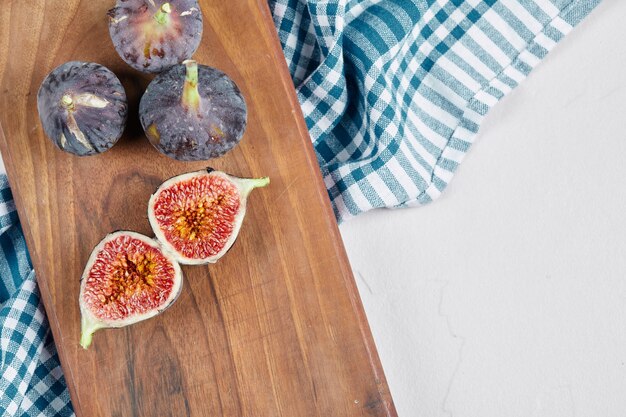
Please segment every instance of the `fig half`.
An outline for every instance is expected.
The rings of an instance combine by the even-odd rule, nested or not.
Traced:
[[[117,0],[116,7],[108,11],[109,21],[109,32],[115,48],[122,59],[132,67],[140,71],[153,73],[162,71],[191,57],[198,47],[202,36],[203,28],[202,15],[197,0],[170,0],[165,2],[161,0]]]
[[[173,303],[181,291],[183,277],[180,267],[170,254],[163,250],[158,242],[138,233],[129,231],[119,231],[108,235],[94,248],[81,279],[79,302],[81,314],[81,346],[86,349],[91,343],[93,333],[99,329],[121,327],[136,323],[159,314]]]
[[[200,264],[213,263],[223,256],[233,244],[238,234],[245,215],[247,198],[249,194],[254,188],[263,187],[269,184],[269,178],[238,178],[210,168],[206,170],[184,174],[165,181],[150,198],[148,212],[149,220],[156,237],[180,264]]]
[[[214,68],[198,64],[192,60],[186,60],[183,65],[177,65],[159,75],[150,83],[141,99],[139,108],[140,120],[147,137],[153,146],[165,155],[178,160],[191,161],[206,160],[224,155],[239,143],[246,127],[247,119],[247,109],[245,101],[236,84],[224,73]]]
[[[122,135],[126,123],[128,108],[125,90],[116,75],[105,67],[95,63],[72,61],[61,65],[48,74],[40,86],[37,97],[38,112],[46,135],[62,150],[81,156],[97,154],[105,151],[112,147]]]

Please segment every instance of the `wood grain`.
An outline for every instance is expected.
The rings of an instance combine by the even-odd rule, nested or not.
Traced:
[[[146,213],[149,194],[164,180],[176,174],[202,168],[207,164],[175,162],[157,153],[145,139],[137,118],[138,101],[150,78],[127,67],[116,54],[109,39],[105,13],[113,1],[39,0],[4,1],[0,11],[0,124],[0,145],[37,274],[44,302],[77,415],[85,417],[170,416],[242,416],[267,417],[392,416],[396,415],[310,142],[265,0],[200,1],[206,26],[197,61],[225,70],[240,85],[249,105],[249,126],[241,144],[225,157],[209,162],[213,167],[241,176],[270,176],[271,186],[256,191],[250,196],[248,213],[237,243],[219,263],[206,267],[185,267],[184,290],[175,304],[161,316],[123,329],[97,332],[90,351],[79,348],[80,321],[78,304],[79,278],[92,248],[108,231],[128,229],[151,235]],[[48,71],[69,60],[93,61],[106,65],[120,77],[130,100],[130,119],[125,135],[113,149],[101,155],[81,158],[58,151],[44,135],[36,111],[36,91]]]

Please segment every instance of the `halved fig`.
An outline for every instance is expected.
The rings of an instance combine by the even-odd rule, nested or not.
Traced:
[[[109,30],[115,49],[124,61],[132,67],[140,71],[153,73],[162,71],[191,57],[198,47],[202,36],[203,28],[203,19],[197,0],[117,0],[116,7],[108,11],[109,21]]]
[[[238,234],[245,215],[247,197],[254,188],[263,187],[269,184],[269,178],[239,178],[210,168],[206,170],[184,174],[165,181],[149,199],[148,217],[156,237],[174,256],[180,264],[198,264],[213,263],[223,256],[233,244]]]
[[[40,86],[37,97],[37,105],[44,132],[60,149],[80,156],[91,155],[103,152],[112,147],[121,136],[125,128],[128,108],[125,90],[116,75],[105,67],[95,63],[72,61],[61,65],[48,74]]]
[[[81,346],[86,349],[91,343],[93,333],[99,329],[123,327],[152,317],[162,312],[174,302],[182,289],[182,273],[180,267],[170,254],[163,250],[158,242],[138,233],[129,231],[119,231],[107,235],[94,249],[89,259],[81,279],[79,302],[81,313]]]
[[[204,65],[198,65],[194,60],[186,60],[183,65],[177,65],[155,77],[149,85],[141,99],[139,109],[140,121],[151,144],[162,153],[174,159],[186,161],[197,161],[220,157],[236,146],[241,139],[247,125],[247,109],[244,97],[233,80],[220,70]]]

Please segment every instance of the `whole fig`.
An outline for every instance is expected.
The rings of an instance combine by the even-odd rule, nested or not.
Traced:
[[[72,61],[59,66],[49,73],[40,86],[37,97],[37,107],[44,131],[57,147],[65,151],[81,156],[97,154],[110,149],[122,135],[126,124],[128,108],[126,96],[123,86],[113,72],[101,65],[94,63]]]
[[[141,124],[149,140],[160,152],[174,159],[188,161],[205,160],[222,156],[238,144],[245,130],[247,119],[247,107],[243,96],[235,83],[224,73],[214,68],[198,64],[192,60],[188,60],[182,65],[177,65],[155,77],[146,90],[140,101],[139,111]]]
[[[197,0],[170,0],[166,2],[159,0],[117,0],[116,6],[108,12],[109,20],[109,31],[114,47],[122,59],[132,67],[140,71],[153,73],[162,71],[191,57],[198,47],[202,36],[203,28],[203,19]]]

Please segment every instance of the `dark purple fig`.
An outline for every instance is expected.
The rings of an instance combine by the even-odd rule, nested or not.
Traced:
[[[39,114],[45,134],[62,150],[81,156],[97,154],[110,149],[122,135],[126,123],[128,107],[124,88],[113,72],[100,64],[75,61],[70,61],[56,68],[44,79],[38,91],[37,104]]]
[[[170,0],[166,3],[162,0],[117,0],[116,7],[108,11],[109,21],[109,32],[115,48],[124,61],[134,68],[140,71],[153,73],[160,72],[191,57],[198,47],[201,39],[203,30],[202,15],[197,0]]]
[[[240,141],[246,127],[247,111],[245,100],[235,83],[224,73],[214,68],[198,64],[192,60],[186,60],[183,65],[178,65],[158,75],[149,85],[141,99],[139,108],[140,120],[150,142],[162,153],[177,160],[192,161],[205,160],[221,156],[237,145]]]

